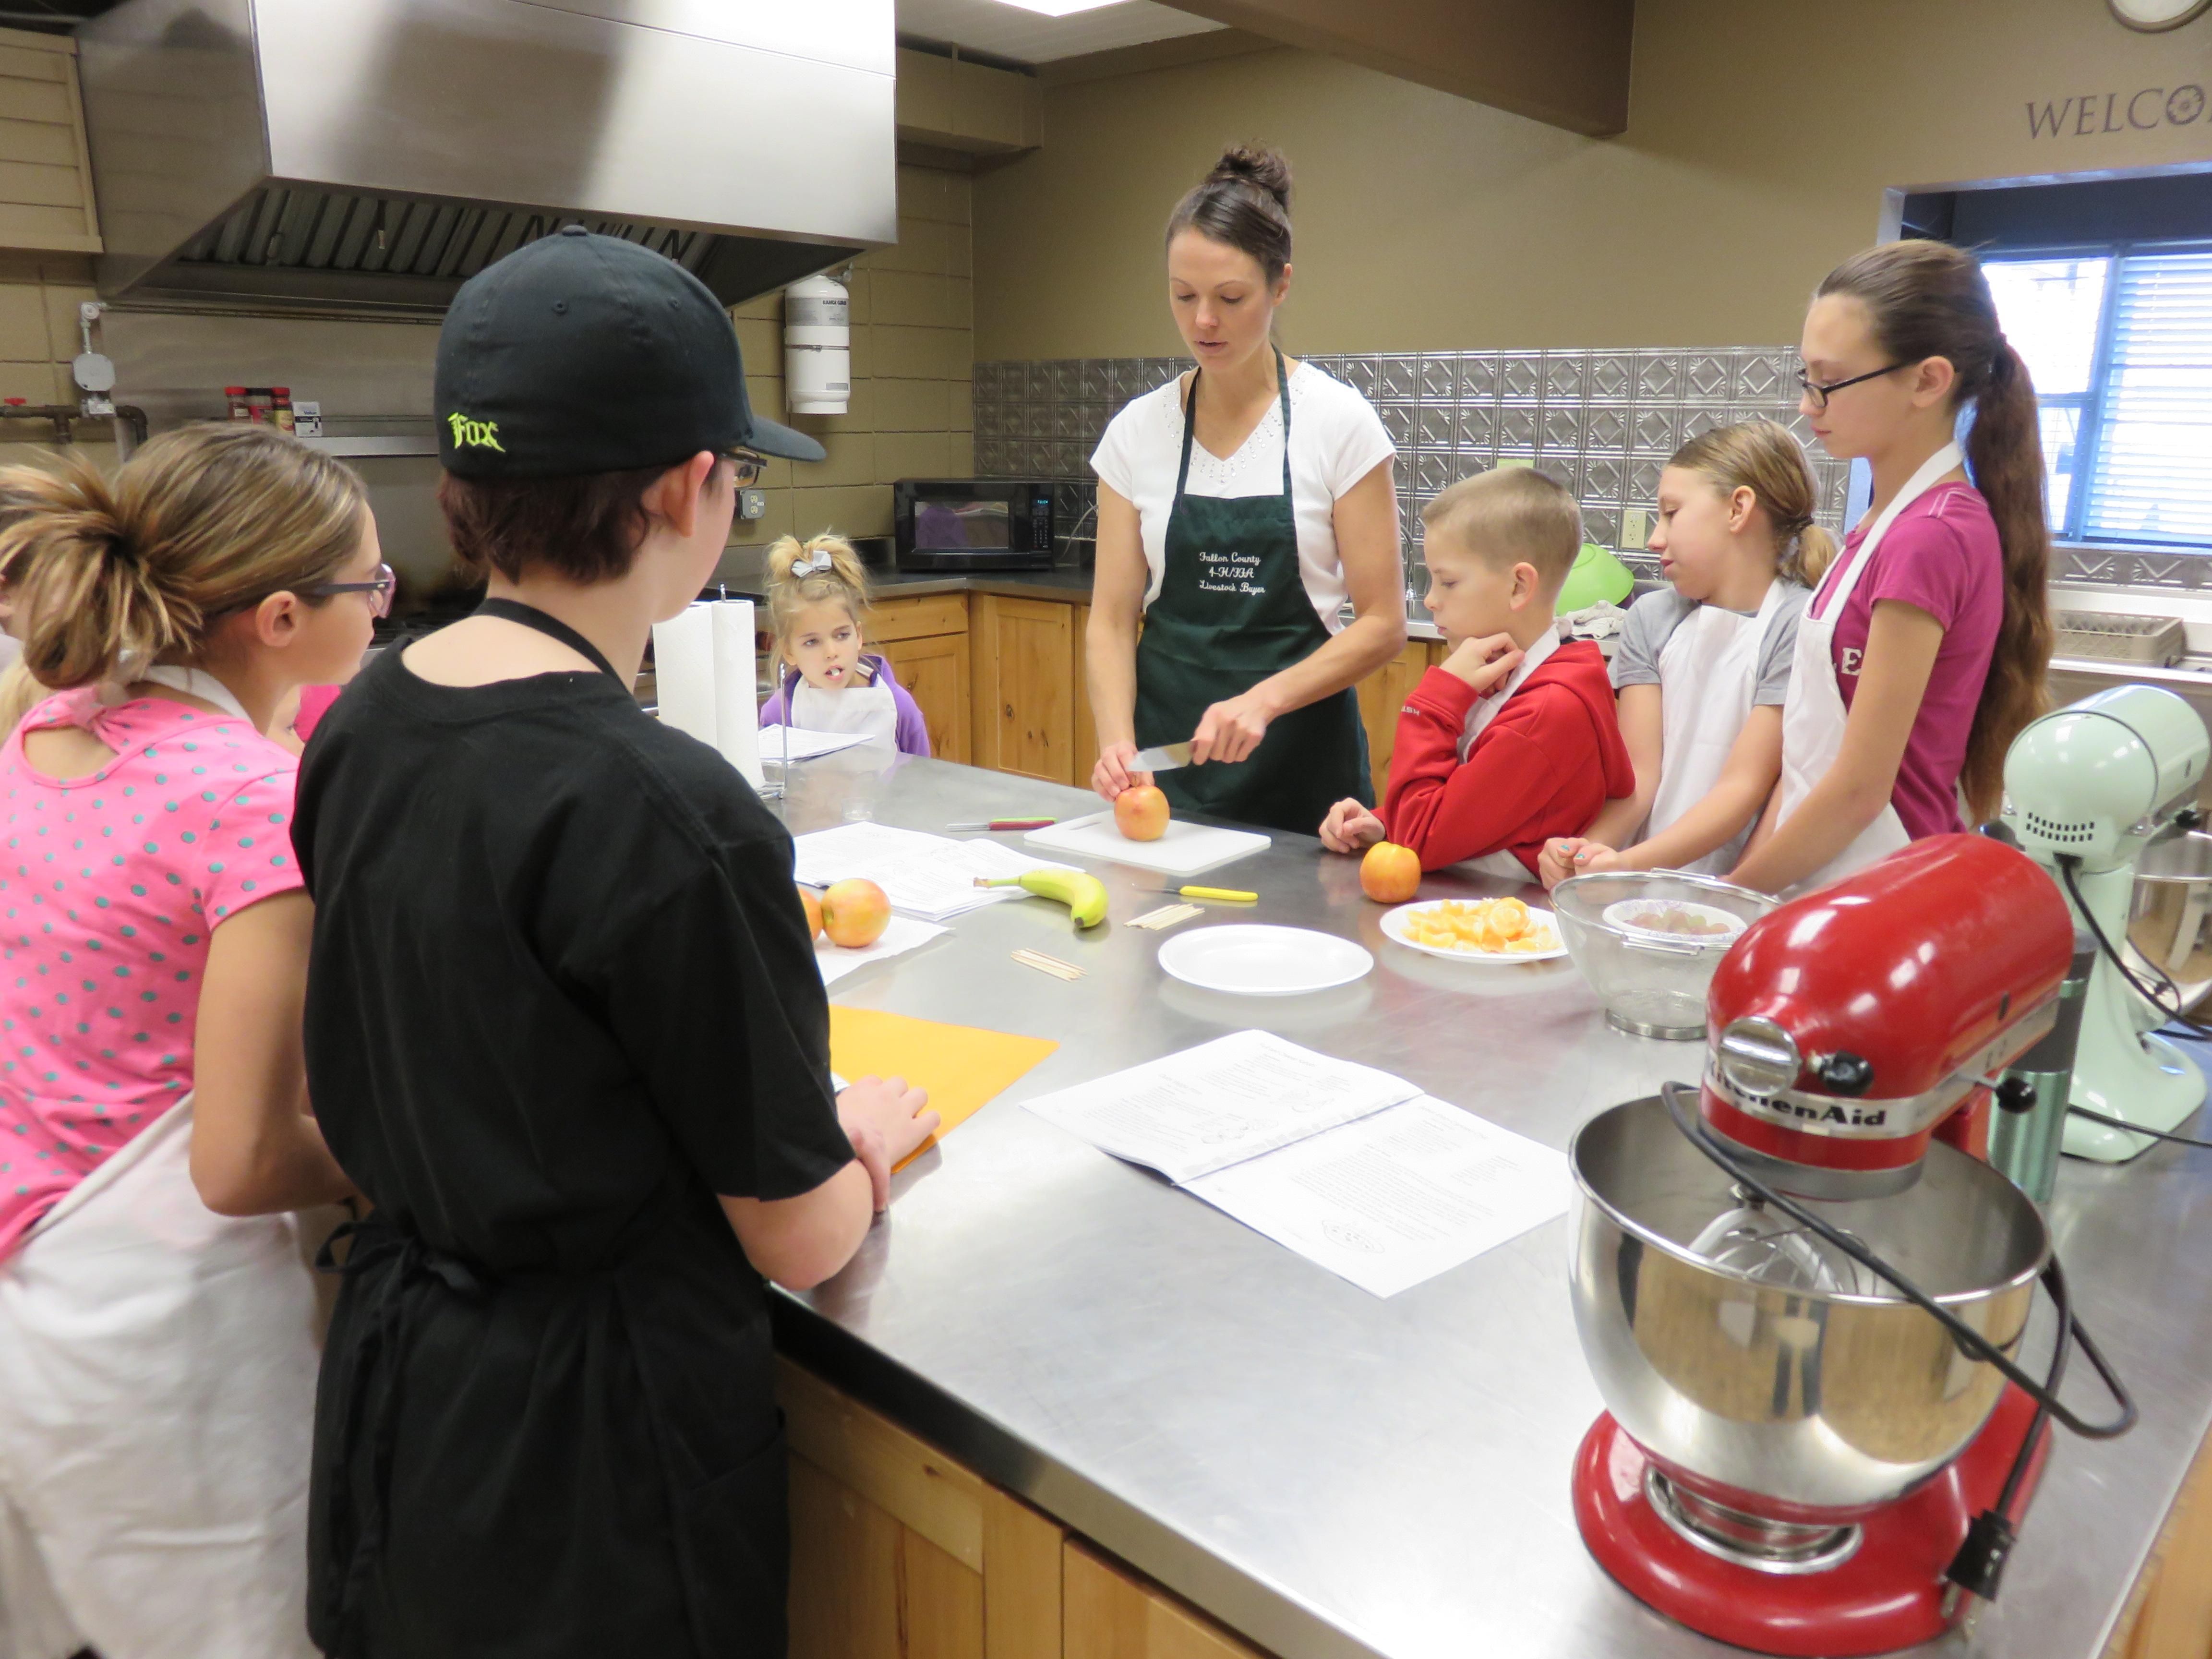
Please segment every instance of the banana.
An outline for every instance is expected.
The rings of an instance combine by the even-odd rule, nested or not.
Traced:
[[[1066,905],[1076,925],[1082,929],[1097,926],[1107,918],[1108,890],[1097,877],[1080,871],[1041,869],[1024,873],[1020,878],[975,878],[978,886],[999,887],[1018,885],[1032,895],[1054,899]]]

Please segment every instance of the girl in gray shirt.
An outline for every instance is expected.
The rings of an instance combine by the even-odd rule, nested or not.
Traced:
[[[1798,619],[1816,580],[1836,552],[1832,538],[1812,521],[1816,487],[1802,446],[1784,427],[1755,420],[1705,432],[1678,449],[1661,477],[1655,529],[1648,544],[1673,586],[1645,595],[1630,609],[1610,666],[1620,728],[1637,773],[1634,795],[1610,801],[1583,836],[1550,841],[1540,861],[1545,885],[1595,871],[1667,868],[1723,875],[1735,866],[1779,775],[1782,715]]]

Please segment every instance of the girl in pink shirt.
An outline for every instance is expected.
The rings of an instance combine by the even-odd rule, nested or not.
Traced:
[[[2051,641],[2046,594],[2049,543],[2036,397],[2027,366],[2002,334],[1985,276],[1972,256],[1946,244],[1910,239],[1874,248],[1844,263],[1822,282],[1804,325],[1802,410],[1831,455],[1867,460],[1874,477],[1871,507],[1820,584],[1802,619],[1784,720],[1782,777],[1760,828],[1729,879],[1768,891],[1811,888],[1843,877],[1919,837],[1956,830],[1997,811],[2004,757],[2013,738],[2039,710]]]
[[[295,761],[261,732],[296,686],[349,676],[391,586],[359,481],[342,465],[268,428],[192,427],[154,439],[108,483],[84,461],[0,472],[0,565],[30,672],[51,692],[0,744],[0,1651],[305,1656],[305,1487],[314,1369],[313,1297],[286,1210],[350,1193],[307,1109],[300,1025],[311,913],[289,845]]]

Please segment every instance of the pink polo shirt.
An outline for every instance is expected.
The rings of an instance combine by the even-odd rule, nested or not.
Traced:
[[[1875,604],[1887,599],[1909,604],[1933,617],[1945,631],[1900,766],[1891,800],[1908,836],[1915,839],[1963,829],[1955,795],[1972,726],[2003,617],[2002,549],[1985,499],[1967,483],[1939,484],[1902,510],[1878,545],[1838,617],[1832,647],[1838,683],[1847,708],[1853,700]],[[1837,574],[1864,538],[1855,530],[1812,601],[1814,616],[1825,615]]]
[[[103,709],[87,689],[59,694],[36,707],[0,747],[0,1259],[78,1182],[191,1091],[197,1008],[213,928],[255,901],[301,886],[289,838],[296,762],[243,720],[154,696]],[[31,769],[21,751],[24,732],[74,722],[117,751],[99,773],[64,781]]]

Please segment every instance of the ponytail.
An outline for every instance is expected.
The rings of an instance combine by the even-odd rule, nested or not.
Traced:
[[[1806,587],[1817,586],[1841,549],[1835,537],[1825,526],[1808,523],[1800,530],[1787,573]]]
[[[1998,635],[1970,732],[1960,781],[1969,810],[1977,818],[1994,816],[2001,803],[2003,761],[2013,738],[2046,706],[2045,678],[2053,644],[2047,593],[2050,544],[2038,406],[2030,372],[2002,331],[1986,277],[1972,256],[1944,243],[1907,239],[1869,250],[1830,272],[1815,294],[1854,296],[1867,307],[1877,341],[1890,359],[1910,364],[1940,356],[1950,361],[1955,374],[1954,408],[1972,404],[1972,422],[1964,447],[1970,476],[1990,509],[2002,551],[2004,606]]]
[[[842,604],[856,624],[865,617],[870,604],[866,566],[849,540],[836,533],[822,533],[803,543],[787,534],[770,547],[767,565],[767,587],[770,624],[779,652],[788,657],[787,647],[799,609],[825,600]]]
[[[0,542],[0,580],[5,582],[23,649],[22,663],[34,680],[49,688],[69,688],[142,670],[200,626],[196,609],[164,593],[133,542],[112,487],[81,453],[70,452],[54,472],[19,465],[0,477],[14,520]]]
[[[1970,475],[1990,509],[2003,552],[2004,610],[1987,678],[1971,729],[1961,781],[1969,808],[1978,820],[1995,817],[2001,805],[2003,763],[2012,740],[2047,706],[2045,676],[2054,642],[2047,596],[2050,544],[2039,410],[2029,370],[2015,349],[2000,336],[1987,385],[1976,397],[1972,422],[1965,445]]]
[[[1773,529],[1777,574],[1808,586],[1816,584],[1835,556],[1837,544],[1826,530],[1814,521],[1818,488],[1802,446],[1792,433],[1775,422],[1759,419],[1708,429],[1683,444],[1669,459],[1667,465],[1697,472],[1725,497],[1740,489],[1750,489]]]
[[[140,448],[110,481],[75,452],[50,470],[25,465],[0,469],[0,574],[29,674],[50,690],[137,678],[154,662],[196,662],[216,621],[281,592],[299,592],[329,579],[359,549],[366,521],[366,495],[357,477],[341,464],[271,428],[211,424],[167,432]]]

